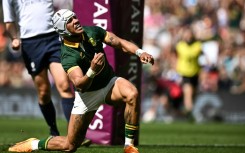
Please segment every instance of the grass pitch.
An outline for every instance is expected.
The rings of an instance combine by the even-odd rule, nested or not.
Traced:
[[[245,124],[236,124],[215,123],[197,124],[185,122],[178,122],[170,124],[165,124],[161,122],[154,122],[152,123],[141,123],[140,127],[140,131],[139,146],[140,153],[245,153]],[[0,117],[0,152],[3,153],[7,152],[8,147],[16,142],[32,137],[43,138],[47,137],[48,131],[47,127],[43,119],[29,118],[20,118]],[[77,150],[78,153],[123,153],[122,146],[109,146],[91,145],[89,148],[82,147]],[[66,121],[59,118],[58,124],[61,134],[64,135],[66,134]],[[42,153],[47,151],[35,151]]]

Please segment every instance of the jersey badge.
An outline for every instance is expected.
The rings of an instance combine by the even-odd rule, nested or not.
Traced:
[[[89,38],[89,42],[93,45],[91,46],[96,46],[96,42],[93,38]]]

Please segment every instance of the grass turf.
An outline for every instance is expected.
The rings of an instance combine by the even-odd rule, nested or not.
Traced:
[[[178,122],[170,124],[165,124],[161,122],[154,122],[149,124],[141,123],[140,128],[139,146],[138,147],[141,153],[203,153],[245,153],[245,125],[233,124],[217,123],[197,124],[185,122]],[[47,127],[43,119],[29,118],[18,118],[0,117],[0,152],[2,153],[7,152],[8,147],[16,142],[32,137],[43,138],[47,137],[48,131]],[[92,145],[88,148],[82,147],[77,150],[78,153],[122,153],[122,146],[110,146]],[[59,119],[58,124],[59,128],[62,135],[66,135],[66,121]],[[35,151],[41,153],[46,151]]]

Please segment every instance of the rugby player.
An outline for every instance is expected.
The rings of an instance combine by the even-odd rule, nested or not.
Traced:
[[[60,35],[62,39],[61,52],[61,63],[69,78],[76,88],[74,105],[71,114],[71,118],[69,124],[67,136],[58,136],[41,139],[31,138],[16,144],[8,149],[9,151],[16,152],[30,152],[34,150],[66,151],[71,152],[76,151],[85,137],[88,127],[100,105],[105,103],[111,105],[115,105],[123,101],[126,105],[124,114],[125,124],[125,140],[124,153],[139,153],[138,149],[134,146],[134,141],[139,125],[139,109],[138,91],[134,85],[131,82],[124,78],[116,76],[111,66],[108,62],[106,55],[103,49],[103,43],[118,49],[126,53],[138,55],[143,64],[149,63],[154,64],[154,60],[153,56],[142,50],[134,44],[124,39],[120,38],[113,33],[96,26],[81,26],[79,21],[76,17],[75,13],[66,9],[60,9],[53,17],[53,26]]]

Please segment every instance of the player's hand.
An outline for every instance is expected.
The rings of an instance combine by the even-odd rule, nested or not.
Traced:
[[[12,41],[12,49],[17,50],[21,49],[20,48],[20,43],[21,45],[20,39],[14,38]]]
[[[148,52],[144,52],[140,55],[140,59],[143,64],[145,64],[149,63],[153,65],[154,64],[154,60],[153,56],[147,53]]]
[[[98,73],[103,69],[105,62],[105,58],[104,53],[100,53],[102,52],[98,53],[95,53],[94,57],[91,62],[91,65],[90,66],[93,71],[97,73]]]

